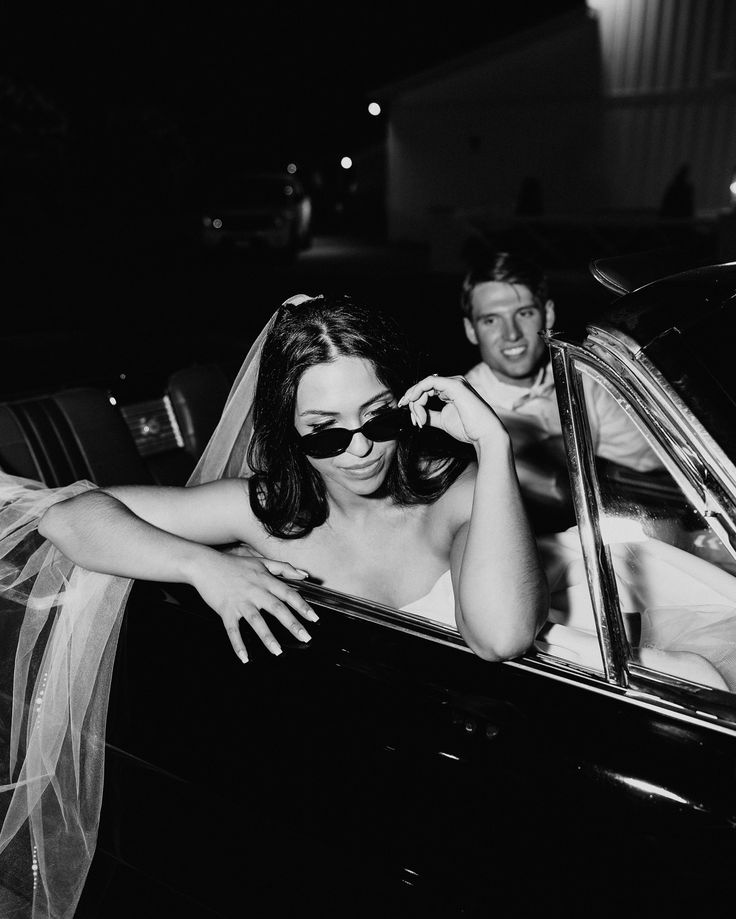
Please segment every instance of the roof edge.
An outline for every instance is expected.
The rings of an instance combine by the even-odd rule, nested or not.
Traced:
[[[486,61],[491,57],[502,56],[524,46],[566,30],[572,26],[582,24],[598,18],[595,10],[582,6],[548,19],[530,28],[514,32],[474,50],[458,56],[409,76],[380,86],[367,91],[366,96],[380,100],[385,100],[422,86],[466,68]]]

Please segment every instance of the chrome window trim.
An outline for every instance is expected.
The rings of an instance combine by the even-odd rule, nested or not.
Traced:
[[[602,654],[603,671],[606,679],[625,687],[628,680],[626,661],[630,653],[620,609],[613,570],[607,550],[603,544],[596,508],[599,504],[599,489],[594,463],[595,459],[588,422],[584,410],[584,397],[579,376],[571,367],[579,349],[556,343],[551,354],[564,441],[567,455],[573,502],[596,629]],[[606,614],[606,610],[614,611],[610,617]]]
[[[623,356],[606,352],[608,361],[602,360],[600,350],[587,351],[588,339],[581,345],[555,338],[555,345],[568,349],[590,369],[592,377],[605,387],[645,437],[655,444],[659,444],[665,467],[688,499],[706,521],[709,527],[736,562],[736,502],[731,497],[731,488],[736,495],[736,468],[656,368],[639,351],[634,362],[626,351]],[[705,462],[693,454],[690,443],[696,443],[706,454]]]
[[[704,453],[709,475],[717,481],[727,500],[731,494],[736,495],[736,466],[706,429],[668,381],[650,360],[643,349],[633,345],[623,333],[604,327],[590,326],[583,347],[589,347],[597,357],[605,356],[604,365],[613,358],[615,362],[625,368],[645,393],[655,402],[670,424],[674,424],[686,440],[697,443]],[[731,501],[730,517],[736,520],[736,504]]]
[[[731,736],[736,736],[736,721],[724,718],[706,709],[698,709],[691,705],[680,704],[668,696],[660,696],[648,690],[651,671],[642,676],[642,687],[623,687],[611,682],[604,682],[602,675],[597,681],[593,678],[584,681],[560,671],[558,667],[547,667],[525,657],[519,660],[505,661],[503,665],[540,673],[548,678],[596,693],[605,697],[643,709],[658,715],[666,715],[680,722],[701,728],[705,728]],[[696,686],[696,691],[702,690],[704,695],[716,691]],[[689,690],[695,684],[681,684]],[[657,676],[667,677],[663,673]],[[674,682],[681,683],[673,678]]]
[[[676,678],[632,666],[632,685],[624,686],[606,679],[603,673],[593,671],[566,660],[531,650],[520,658],[502,662],[500,666],[511,667],[547,678],[655,713],[669,716],[681,722],[718,731],[732,736],[736,735],[736,709],[732,712],[733,718],[724,718],[706,708],[696,708],[695,697],[704,696],[700,704],[707,706],[707,696],[717,691],[684,682]],[[400,632],[449,647],[472,656],[473,653],[453,627],[360,598],[342,594],[315,584],[304,583],[297,588],[312,601],[335,612],[370,623],[385,626]],[[660,684],[666,688],[661,695],[657,691]],[[687,695],[678,701],[677,695],[682,696],[684,690]]]
[[[732,694],[684,681],[674,676],[647,669],[634,662],[623,624],[610,554],[602,541],[596,508],[589,503],[598,499],[600,495],[587,419],[583,420],[581,384],[573,363],[582,363],[613,396],[645,436],[657,446],[667,468],[687,499],[700,511],[708,527],[718,536],[732,556],[736,557],[727,530],[713,512],[714,504],[721,507],[705,480],[698,477],[691,456],[683,452],[681,440],[671,434],[671,415],[661,410],[661,397],[654,406],[645,402],[648,390],[636,390],[624,373],[614,377],[615,370],[578,343],[548,335],[568,457],[576,460],[570,464],[572,490],[588,581],[600,574],[602,589],[590,592],[604,663],[610,649],[620,653],[609,660],[612,682],[618,682],[631,698],[644,697],[650,705],[690,709],[690,717],[704,724],[720,724],[725,730],[736,731],[736,702]],[[616,663],[621,658],[625,677],[619,682],[616,677]],[[599,616],[608,621],[608,610],[612,627],[607,629]],[[718,713],[728,708],[728,719]],[[610,643],[603,643],[607,635]]]

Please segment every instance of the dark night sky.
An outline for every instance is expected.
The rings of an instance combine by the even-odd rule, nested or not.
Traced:
[[[0,13],[0,72],[18,84],[33,86],[71,121],[72,130],[94,132],[113,110],[154,110],[173,120],[185,135],[199,143],[265,146],[283,156],[337,157],[350,148],[368,144],[381,128],[366,112],[366,91],[436,64],[585,3],[580,0],[546,0],[541,6],[536,2],[402,2],[361,4],[273,2],[183,5],[149,2],[89,4],[87,8],[30,4]]]

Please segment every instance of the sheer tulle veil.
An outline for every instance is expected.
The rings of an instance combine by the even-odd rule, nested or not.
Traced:
[[[38,533],[38,521],[49,506],[97,486],[85,480],[57,489],[0,471],[0,821],[0,916],[4,919],[69,919],[74,915],[96,846],[103,785],[105,734],[110,683],[123,613],[132,582],[128,579],[91,572],[75,565]],[[252,405],[263,344],[280,311],[276,311],[253,344],[235,380],[218,425],[187,484],[195,485],[223,477],[247,475],[245,458],[252,429]],[[284,302],[293,306],[314,298],[300,294]]]

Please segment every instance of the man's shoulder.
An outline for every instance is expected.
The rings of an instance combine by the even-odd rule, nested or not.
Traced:
[[[485,401],[492,405],[498,401],[497,386],[494,386],[495,379],[492,373],[488,367],[484,362],[480,362],[472,367],[463,375],[465,379],[478,393]]]
[[[484,377],[488,377],[490,374],[489,369],[485,363],[481,361],[472,367],[466,372],[463,375],[468,382],[474,383],[474,381],[482,381]]]

